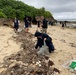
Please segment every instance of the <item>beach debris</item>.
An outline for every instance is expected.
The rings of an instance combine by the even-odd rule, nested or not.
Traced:
[[[4,65],[0,67],[6,68],[6,71],[2,71],[0,74],[1,75],[51,75],[55,73],[53,72],[60,73],[60,72],[57,68],[53,67],[54,63],[50,57],[46,55],[42,55],[38,56],[37,54],[37,50],[34,49],[34,42],[33,42],[30,40],[28,39],[32,39],[33,35],[29,33],[28,34],[22,31],[22,32],[19,33],[17,37],[18,38],[13,38],[16,39],[17,39],[17,41],[22,43],[21,48],[21,52],[20,50],[17,54],[13,54],[10,56],[6,56],[8,57],[4,58],[4,62],[6,62],[2,64]]]
[[[53,71],[59,73],[60,73],[60,70],[56,68],[54,68]]]
[[[65,68],[69,69],[69,71],[75,74],[76,74],[76,60],[69,60],[71,61],[67,61],[63,66]]]

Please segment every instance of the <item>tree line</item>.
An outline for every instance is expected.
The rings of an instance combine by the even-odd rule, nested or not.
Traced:
[[[30,6],[21,1],[17,0],[0,0],[0,18],[12,18],[12,19],[16,17],[21,20],[23,20],[23,19],[25,15],[28,16],[32,17],[32,18],[36,16],[44,16],[49,18],[49,17],[53,18],[52,14],[48,11],[46,11],[44,7],[38,9],[32,6]]]

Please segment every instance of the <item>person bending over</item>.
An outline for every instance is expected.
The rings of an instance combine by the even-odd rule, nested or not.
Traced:
[[[53,43],[52,42],[52,38],[48,35],[44,33],[41,33],[37,31],[34,36],[37,37],[37,43],[35,47],[37,50],[38,46],[40,49],[44,44],[44,40],[49,49],[49,53],[54,52],[55,49]]]

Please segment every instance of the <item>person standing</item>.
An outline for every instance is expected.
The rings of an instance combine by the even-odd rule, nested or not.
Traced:
[[[16,17],[13,22],[14,22],[14,26],[15,32],[17,32],[19,28],[19,21]]]
[[[27,16],[24,21],[25,23],[25,27],[27,34],[28,32],[29,28],[28,30],[29,25],[29,21]]]
[[[29,24],[30,29],[32,26],[31,24],[32,20],[32,19],[30,16],[28,18]]]
[[[40,28],[40,22],[41,22],[38,18],[37,23],[37,32]]]
[[[47,33],[47,29],[48,27],[47,23],[48,21],[43,17],[45,16],[40,17],[42,18],[42,33]]]
[[[65,25],[64,22],[62,22],[62,28],[63,30]]]

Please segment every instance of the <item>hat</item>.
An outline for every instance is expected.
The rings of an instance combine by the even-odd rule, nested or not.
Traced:
[[[37,31],[36,32],[34,36],[36,37],[39,36],[43,36],[41,35],[43,34]]]

